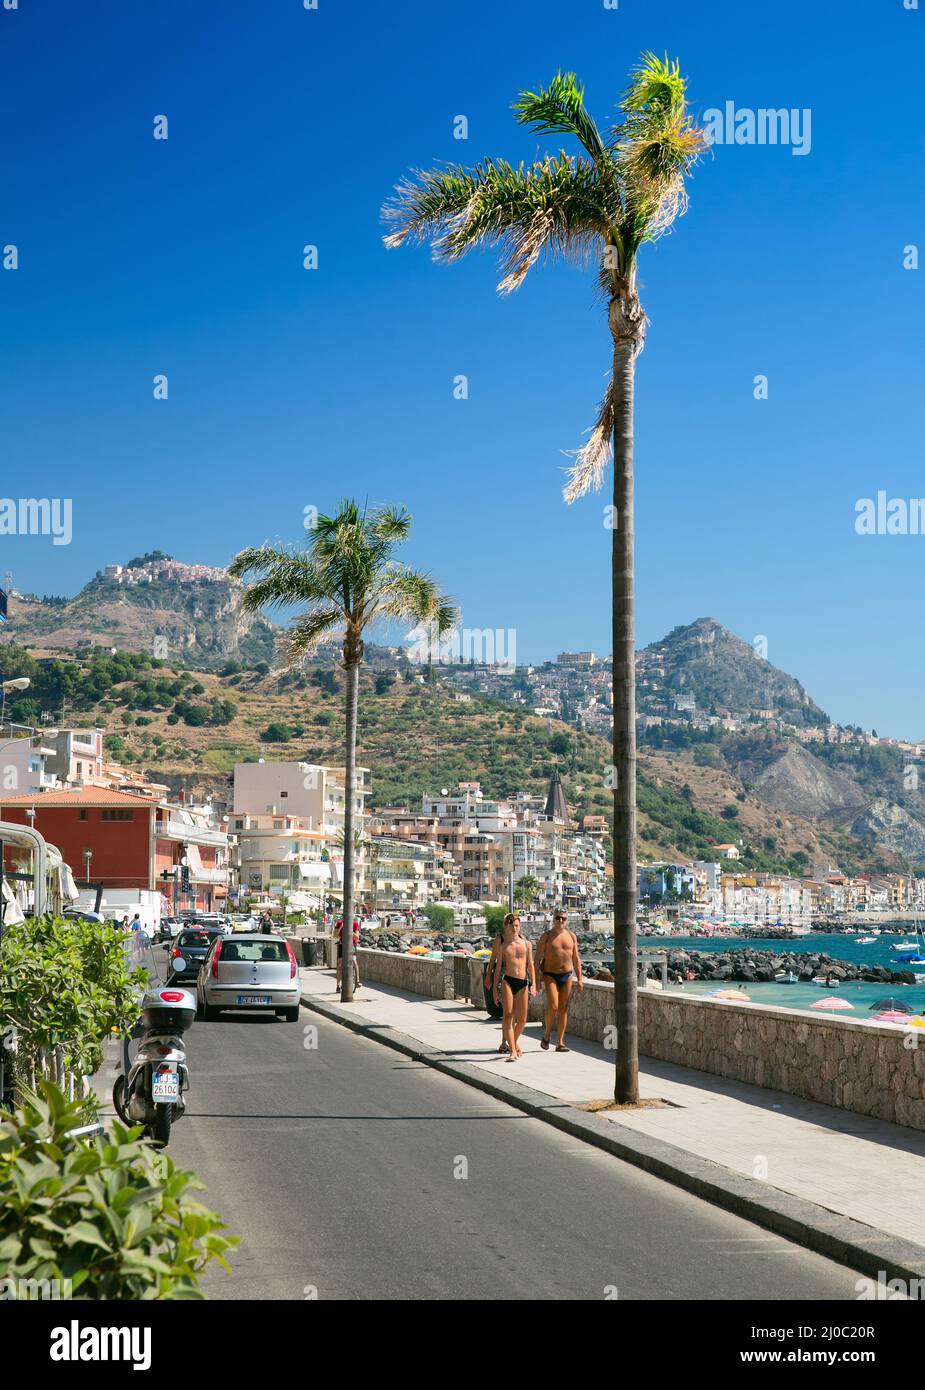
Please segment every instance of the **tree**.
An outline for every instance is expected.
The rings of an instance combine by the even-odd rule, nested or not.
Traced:
[[[471,170],[457,165],[421,172],[403,182],[383,212],[393,226],[385,245],[396,248],[409,240],[431,240],[435,259],[452,262],[479,245],[499,246],[503,254],[500,294],[516,291],[542,255],[597,263],[612,340],[612,375],[589,440],[577,453],[563,494],[568,504],[601,485],[609,458],[614,457],[612,536],[614,767],[607,784],[613,788],[615,987],[615,1096],[619,1103],[638,1101],[638,1036],[636,1010],[636,875],[633,462],[635,361],[644,343],[646,317],[637,292],[637,259],[641,246],[666,230],[685,206],[685,178],[705,144],[703,132],[692,123],[686,105],[686,82],[677,63],[646,53],[633,73],[622,103],[622,123],[603,134],[584,106],[584,92],[573,73],[557,74],[547,88],[521,94],[514,106],[518,121],[537,133],[577,138],[583,153],[548,155],[528,167],[489,157]]]
[[[288,724],[280,721],[274,721],[264,730],[260,733],[260,739],[265,742],[288,742],[292,737],[292,730]]]
[[[243,606],[249,612],[300,605],[304,608],[293,627],[288,652],[293,666],[312,653],[323,638],[333,633],[341,634],[345,689],[345,751],[343,945],[342,1002],[353,1000],[354,839],[362,830],[354,827],[359,674],[364,652],[364,633],[370,623],[382,618],[430,625],[435,634],[442,635],[453,627],[457,612],[430,577],[395,560],[395,548],[408,538],[413,520],[405,508],[390,506],[362,507],[347,498],[333,516],[319,516],[306,549],[264,546],[245,549],[236,556],[228,572],[234,577],[261,576],[244,591]]]
[[[514,889],[514,899],[516,904],[525,909],[529,908],[535,899],[539,890],[539,882],[533,875],[523,875],[517,882]]]

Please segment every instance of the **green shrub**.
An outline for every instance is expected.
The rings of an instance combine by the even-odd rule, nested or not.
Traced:
[[[129,1031],[139,1015],[138,992],[147,982],[144,970],[129,967],[122,930],[111,925],[47,915],[6,926],[0,948],[0,1019],[17,1031],[17,1072],[27,1077],[36,1066],[38,1050],[63,1049],[65,1067],[82,1075],[93,1075],[102,1063],[102,1043],[114,1031],[122,1033]]]
[[[141,1127],[127,1129],[114,1120],[109,1135],[87,1142],[71,1138],[69,1132],[82,1123],[81,1107],[48,1082],[39,1083],[40,1095],[0,1122],[0,1280],[6,1281],[5,1297],[42,1297],[44,1281],[69,1281],[63,1296],[83,1300],[131,1300],[202,1299],[198,1277],[213,1259],[229,1270],[224,1254],[237,1243],[236,1238],[220,1234],[225,1228],[219,1217],[192,1198],[190,1192],[201,1187],[192,1174],[176,1167],[168,1156],[141,1139]],[[24,1295],[20,1281],[29,1281]]]
[[[290,727],[287,723],[277,721],[272,723],[259,734],[262,741],[275,743],[282,742],[288,742],[292,737],[292,731]]]
[[[486,921],[487,930],[490,935],[500,935],[503,930],[503,920],[507,912],[506,907],[499,905],[481,904]]]
[[[454,915],[452,909],[441,905],[428,903],[422,909],[422,914],[436,932],[452,932],[454,924]]]

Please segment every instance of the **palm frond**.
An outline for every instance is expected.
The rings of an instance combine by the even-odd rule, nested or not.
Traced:
[[[418,176],[418,183],[401,186],[398,200],[386,206],[383,216],[398,223],[397,230],[384,239],[387,246],[401,245],[407,238],[431,239],[434,260],[453,262],[477,245],[500,246],[505,251],[499,292],[506,294],[519,287],[530,268],[543,252],[572,257],[585,258],[607,228],[610,207],[592,162],[571,158],[564,153],[527,166],[487,159],[470,173],[460,170],[430,172]],[[468,197],[460,198],[460,180],[465,173]]]
[[[288,645],[289,664],[294,664],[303,657],[312,655],[323,638],[344,627],[344,615],[340,609],[332,605],[311,610],[300,617],[292,629]]]
[[[396,619],[435,624],[438,635],[448,631],[457,619],[457,611],[451,602],[441,591],[431,576],[404,566],[395,565],[386,575],[374,599],[374,612]]]
[[[313,603],[326,596],[326,585],[320,570],[305,551],[281,547],[263,546],[245,549],[236,556],[229,568],[229,573],[236,578],[243,578],[250,574],[257,573],[263,576],[247,588],[242,598],[242,608],[248,612],[256,612],[265,608],[279,608],[298,603]]]
[[[669,61],[667,54],[662,60],[648,50],[642,56],[639,63],[632,73],[629,86],[622,99],[623,108],[630,118],[657,113],[663,118],[679,114],[684,110],[686,98],[686,79],[681,76],[679,61]]]
[[[599,490],[602,485],[606,468],[612,457],[615,400],[612,376],[599,408],[597,418],[587,443],[579,450],[571,451],[575,461],[568,471],[568,479],[563,489],[563,497],[566,503],[571,504],[592,490]]]
[[[536,133],[572,134],[577,138],[594,161],[606,161],[608,155],[598,128],[584,106],[584,89],[574,73],[556,73],[548,86],[535,93],[523,91],[513,105],[519,123],[527,125]]]
[[[389,249],[397,248],[409,240],[420,241],[440,235],[452,220],[464,214],[485,175],[481,170],[470,171],[460,166],[449,166],[441,169],[417,170],[396,186],[394,195],[382,208],[382,219],[394,229],[382,239]]]

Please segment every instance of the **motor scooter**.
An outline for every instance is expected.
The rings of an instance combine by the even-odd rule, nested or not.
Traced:
[[[171,1127],[185,1112],[184,1093],[189,1090],[189,1075],[183,1034],[195,1019],[197,1005],[195,996],[189,991],[178,987],[158,985],[145,992],[142,1002],[141,1020],[135,1036],[140,1035],[140,1044],[133,1060],[129,1061],[129,1038],[124,1039],[122,1070],[115,1083],[113,1091],[113,1105],[122,1122],[129,1126],[143,1124],[147,1135],[163,1148],[169,1141]]]

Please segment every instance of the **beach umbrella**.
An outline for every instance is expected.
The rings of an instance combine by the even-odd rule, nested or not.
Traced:
[[[897,1012],[905,1014],[912,1014],[914,1011],[912,1007],[902,1000],[892,997],[888,997],[879,1000],[869,1006],[869,1012]]]
[[[725,989],[711,992],[706,996],[709,998],[715,998],[728,1001],[747,1002],[751,1003],[752,1001],[748,995],[744,992],[732,989]]]
[[[810,1007],[815,1010],[833,1010],[837,1011],[852,1010],[854,1006],[849,1001],[836,997],[834,998],[824,998],[813,1003]]]
[[[920,1027],[925,1027],[925,1017],[918,1015],[908,1016],[905,1021],[911,1026]]]
[[[909,1015],[904,1012],[892,1010],[874,1015],[871,1021],[879,1022],[908,1024]]]

